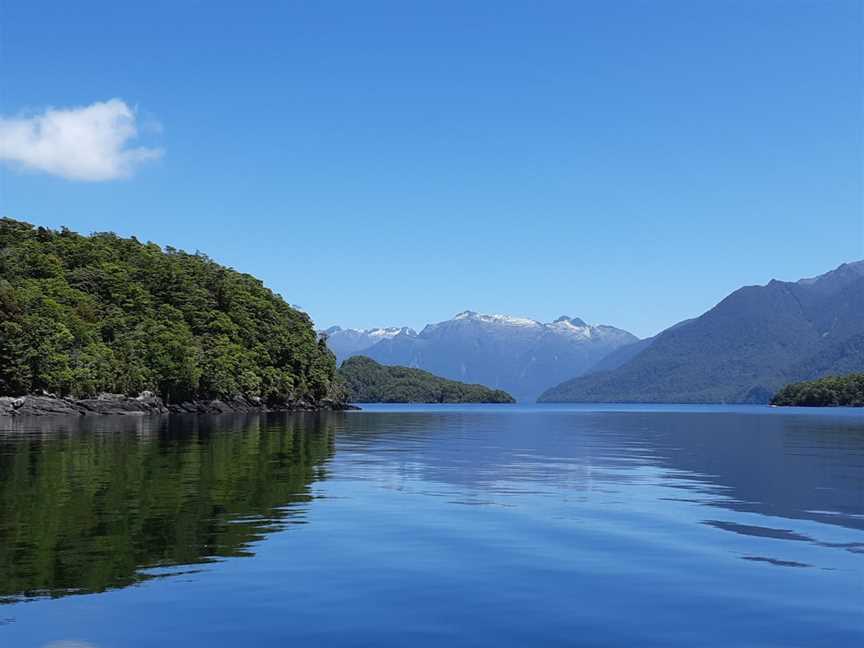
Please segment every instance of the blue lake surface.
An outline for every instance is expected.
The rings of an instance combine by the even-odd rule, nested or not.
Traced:
[[[712,406],[500,406],[368,406],[361,412],[185,418],[0,419],[0,644],[3,648],[285,646],[864,646],[864,412],[858,410]]]

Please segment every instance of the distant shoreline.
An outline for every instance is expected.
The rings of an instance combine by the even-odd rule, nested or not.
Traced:
[[[27,395],[15,397],[0,397],[0,416],[91,416],[120,415],[143,416],[181,414],[209,415],[251,412],[310,412],[355,410],[360,408],[351,404],[327,400],[317,402],[301,401],[290,401],[279,405],[267,404],[243,398],[224,400],[195,400],[167,404],[159,397],[146,393],[136,397],[112,394],[104,394],[95,398],[79,399],[48,395]]]

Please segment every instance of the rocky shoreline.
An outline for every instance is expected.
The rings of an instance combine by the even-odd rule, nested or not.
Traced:
[[[350,404],[324,400],[318,402],[292,401],[275,406],[244,398],[225,400],[200,400],[165,404],[161,398],[148,392],[135,397],[113,394],[102,394],[95,398],[77,399],[61,397],[51,394],[14,397],[0,397],[0,416],[31,416],[64,415],[68,416],[105,415],[225,414],[230,413],[278,411],[283,412],[307,412],[355,410],[359,408]]]

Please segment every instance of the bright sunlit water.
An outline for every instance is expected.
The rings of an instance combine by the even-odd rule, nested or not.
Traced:
[[[864,412],[848,410],[784,410],[756,407],[371,406],[362,412],[308,415],[0,420],[0,644],[3,648],[285,646],[864,646]]]

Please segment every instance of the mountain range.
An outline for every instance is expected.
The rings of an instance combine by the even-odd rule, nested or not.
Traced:
[[[764,403],[786,383],[864,370],[864,261],[843,264],[832,271],[817,277],[791,282],[773,280],[764,286],[747,286],[735,291],[701,316],[675,325],[655,336],[616,350],[596,365],[589,375],[575,377],[545,392],[539,400],[549,402],[745,402]]]
[[[333,326],[324,331],[328,346],[335,355],[338,363],[341,363],[348,358],[362,353],[382,340],[390,339],[400,334],[415,338],[417,334],[413,329],[406,327],[396,327],[361,329],[354,329],[350,328],[344,329],[338,326]]]
[[[864,370],[864,261],[846,263],[822,275],[793,282],[773,280],[765,285],[742,286],[701,316],[680,322],[652,337],[640,340],[626,331],[608,325],[589,325],[579,318],[563,316],[550,323],[504,315],[484,315],[466,310],[449,320],[426,326],[420,333],[404,326],[363,330],[328,328],[328,344],[339,360],[362,353],[383,364],[421,368],[444,377],[505,390],[523,401],[568,402],[739,402],[766,403],[784,384]]]
[[[590,325],[577,317],[562,316],[549,324],[526,318],[503,315],[487,315],[465,310],[449,320],[428,325],[418,333],[409,328],[345,329],[334,327],[325,331],[329,347],[340,361],[354,355],[365,355],[382,364],[419,368],[449,379],[482,384],[494,389],[505,390],[521,401],[533,401],[545,390],[568,378],[582,374],[615,349],[639,341],[632,333],[607,325]]]

